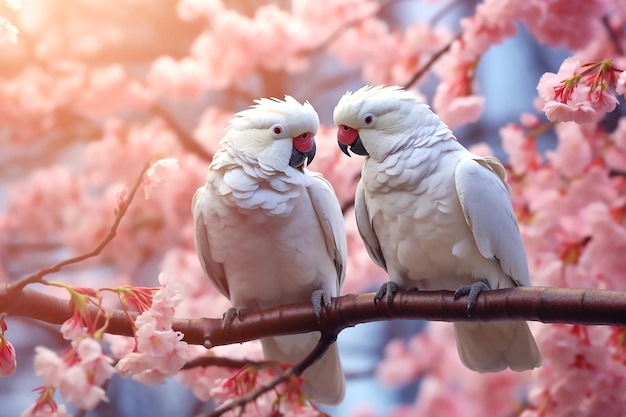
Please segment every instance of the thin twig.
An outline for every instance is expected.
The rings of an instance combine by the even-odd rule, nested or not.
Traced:
[[[380,6],[371,12],[354,18],[346,22],[337,28],[325,39],[314,47],[303,51],[301,53],[310,54],[323,51],[348,29],[368,19],[377,15],[387,8],[403,1],[410,1],[408,0],[386,0],[381,3]]]
[[[126,213],[142,182],[142,178],[149,167],[149,163],[146,163],[142,169],[127,197],[125,203],[120,206],[113,223],[110,228],[109,232],[97,246],[91,251],[78,256],[66,259],[52,266],[40,270],[35,273],[28,276],[11,285],[8,291],[13,294],[20,292],[25,286],[33,283],[42,282],[42,278],[46,275],[60,271],[64,267],[81,262],[92,257],[98,256],[104,249],[115,237],[120,223]]]
[[[448,13],[452,11],[457,6],[461,5],[461,2],[457,0],[452,0],[441,8],[430,18],[428,22],[429,26],[433,27],[438,24],[441,19]]]
[[[604,15],[601,20],[604,27],[607,32],[610,39],[618,55],[624,55],[624,49],[618,36],[611,26],[607,15]]]
[[[169,129],[172,130],[185,150],[194,154],[207,161],[212,161],[212,155],[181,127],[173,117],[160,105],[157,104],[151,107],[151,112],[163,120]]]
[[[321,337],[314,349],[302,360],[266,385],[260,386],[246,394],[216,408],[213,412],[199,416],[197,417],[218,417],[229,411],[233,410],[241,406],[242,413],[246,405],[254,401],[260,396],[268,392],[289,379],[293,377],[298,377],[307,369],[315,363],[328,349],[336,341],[337,335],[333,334],[322,333]]]
[[[438,59],[450,49],[454,42],[461,38],[463,32],[459,32],[443,47],[432,55],[428,61],[420,68],[404,86],[405,89],[408,89],[414,85],[434,64]]]

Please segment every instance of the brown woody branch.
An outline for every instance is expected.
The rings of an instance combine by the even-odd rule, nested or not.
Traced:
[[[317,361],[329,348],[336,340],[336,334],[322,334],[322,336],[313,350],[301,361],[288,369],[269,383],[259,387],[231,401],[221,405],[211,412],[207,414],[201,415],[197,417],[218,417],[239,407],[242,415],[246,405],[254,401],[260,396],[270,391],[289,379],[294,376],[301,376],[303,372]]]
[[[54,265],[40,270],[26,277],[11,285],[6,287],[9,292],[9,296],[14,295],[17,297],[19,292],[27,285],[35,283],[43,283],[43,277],[52,273],[58,272],[67,266],[79,263],[85,260],[99,255],[114,238],[121,222],[142,183],[143,177],[150,165],[148,161],[142,168],[140,172],[128,194],[124,203],[119,206],[112,224],[107,234],[94,249],[84,254],[64,260]],[[4,305],[0,302],[0,308]]]
[[[468,318],[465,299],[454,300],[452,291],[403,291],[398,293],[391,305],[373,303],[373,294],[347,295],[333,299],[332,306],[322,313],[321,322],[317,322],[310,303],[292,304],[262,311],[243,313],[240,321],[237,317],[227,331],[222,328],[221,319],[175,319],[174,328],[184,334],[184,340],[191,344],[211,346],[234,344],[270,336],[319,331],[325,334],[337,334],[345,328],[368,322],[397,319],[407,319],[441,321],[477,321],[522,320],[550,323],[567,323],[587,325],[609,325],[626,327],[626,292],[608,290],[537,287],[519,287],[480,293],[473,316]],[[39,292],[30,288],[24,288],[17,293],[11,290],[11,285],[0,286],[0,311],[10,316],[26,317],[54,324],[60,324],[71,317],[73,311],[68,301]],[[107,333],[132,336],[132,326],[124,312],[112,310]]]

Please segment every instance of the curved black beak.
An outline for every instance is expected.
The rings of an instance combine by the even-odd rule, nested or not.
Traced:
[[[349,157],[351,157],[351,155],[348,151],[348,145],[346,145],[338,141],[338,145],[343,153]]]
[[[350,157],[351,157],[350,153],[348,152],[348,148],[353,153],[358,155],[365,156],[369,156],[369,154],[365,148],[359,136],[357,136],[356,140],[352,144],[348,145],[338,142],[338,145],[343,153]]]
[[[309,151],[302,153],[295,149],[295,146],[292,150],[291,159],[290,157],[289,165],[295,168],[299,168],[304,165],[305,161],[307,166],[310,165],[314,158],[316,153],[316,145],[317,144],[313,143],[313,147]]]

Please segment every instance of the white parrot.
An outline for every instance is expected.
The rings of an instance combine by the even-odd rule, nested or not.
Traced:
[[[239,112],[231,122],[210,165],[206,185],[198,189],[193,199],[192,208],[195,225],[195,242],[201,264],[217,289],[230,300],[233,307],[224,314],[223,323],[226,328],[240,311],[265,309],[291,303],[312,301],[318,318],[323,305],[328,307],[332,297],[338,296],[344,279],[347,251],[346,233],[341,209],[331,185],[319,174],[307,171],[306,167],[315,155],[315,135],[319,127],[318,115],[308,101],[303,105],[287,95],[284,101],[276,99],[260,99],[249,109]],[[343,399],[345,382],[336,344],[332,344],[323,357],[303,373],[303,391],[311,401],[336,405]],[[311,352],[320,338],[319,332],[266,338],[261,340],[265,359],[294,365]]]
[[[525,251],[513,210],[504,167],[495,157],[481,157],[471,153],[458,142],[448,127],[415,95],[398,87],[366,86],[353,93],[348,92],[341,98],[334,111],[334,120],[338,127],[339,147],[349,156],[348,148],[357,154],[366,156],[355,198],[355,210],[358,227],[368,252],[375,263],[387,270],[391,281],[383,285],[376,296],[375,303],[385,298],[389,304],[398,289],[416,287],[420,290],[456,290],[455,298],[469,293],[468,314],[472,311],[479,293],[484,289],[495,289],[531,285]],[[541,356],[526,321],[499,321],[495,322],[454,322],[457,345],[461,360],[468,368],[480,372],[497,372],[508,367],[517,371],[532,369],[541,365]]]

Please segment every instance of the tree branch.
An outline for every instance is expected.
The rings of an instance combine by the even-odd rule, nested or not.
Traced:
[[[178,138],[179,142],[184,149],[189,152],[194,154],[207,161],[212,161],[212,155],[181,127],[171,114],[164,109],[161,105],[157,104],[151,107],[151,112],[156,116],[162,119],[165,124]]]
[[[41,283],[44,276],[59,271],[66,266],[78,263],[92,257],[98,256],[104,249],[115,237],[120,223],[127,211],[142,183],[142,179],[150,165],[148,161],[142,169],[129,192],[125,202],[119,206],[113,223],[110,228],[108,233],[96,247],[91,251],[81,255],[66,259],[50,267],[44,268],[32,274],[5,288],[11,294],[17,295],[26,286],[33,283]]]
[[[184,340],[191,344],[213,346],[240,343],[265,337],[319,331],[325,334],[337,334],[346,328],[363,323],[395,319],[405,319],[443,321],[483,321],[518,320],[589,325],[608,325],[626,327],[626,292],[607,290],[540,287],[519,287],[506,289],[487,291],[480,294],[472,317],[468,317],[465,299],[453,300],[453,291],[403,291],[398,293],[391,305],[373,303],[373,294],[347,295],[333,299],[331,307],[323,312],[319,324],[310,303],[292,304],[261,311],[241,313],[241,319],[235,318],[228,330],[222,328],[221,319],[174,319],[174,329],[184,334]],[[0,310],[10,316],[26,317],[54,324],[61,324],[72,316],[73,310],[68,301],[26,287],[16,295],[6,283],[0,290]],[[106,331],[112,334],[132,336],[133,330],[126,314],[120,310],[110,311],[109,324]]]
[[[189,361],[183,366],[182,370],[191,369],[197,367],[204,367],[213,366],[229,368],[240,369],[246,366],[252,365],[255,366],[260,366],[263,362],[256,361],[250,360],[239,360],[226,357],[208,356],[199,357]]]
[[[403,88],[408,89],[414,85],[436,62],[442,55],[449,51],[452,46],[454,42],[461,38],[463,32],[459,32],[445,45],[439,50],[434,53],[430,58],[411,78],[408,82],[404,84]]]
[[[279,376],[267,384],[259,387],[251,391],[245,395],[239,397],[218,407],[210,413],[198,416],[199,417],[218,417],[229,411],[233,410],[241,406],[241,414],[244,410],[246,405],[255,400],[264,393],[268,392],[292,377],[297,376],[301,376],[304,371],[318,360],[336,340],[336,334],[328,334],[322,333],[321,337],[314,349],[301,361],[288,369]]]

